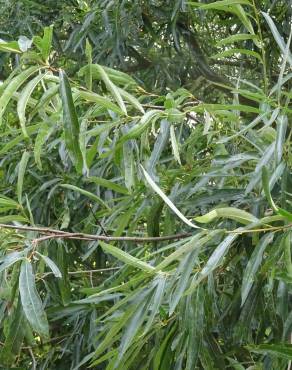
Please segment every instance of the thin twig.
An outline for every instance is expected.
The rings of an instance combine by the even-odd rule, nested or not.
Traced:
[[[36,370],[36,364],[37,366],[36,360],[31,347],[28,347],[28,350],[30,354],[32,361],[32,368],[30,369],[35,370]]]
[[[99,240],[108,242],[115,241],[126,241],[140,243],[144,243],[156,241],[164,241],[181,239],[189,237],[193,235],[192,233],[181,233],[167,236],[155,237],[131,237],[127,236],[123,237],[116,237],[101,235],[96,235],[81,233],[71,233],[53,229],[47,228],[36,227],[24,226],[18,226],[12,225],[0,224],[0,228],[8,229],[12,229],[24,231],[33,231],[38,232],[42,234],[46,234],[46,236],[34,239],[34,243],[38,243],[47,240],[60,238],[64,239],[91,240]]]

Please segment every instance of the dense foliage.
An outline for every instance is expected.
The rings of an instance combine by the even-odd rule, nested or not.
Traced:
[[[130,369],[288,369],[292,358],[292,318],[290,289],[292,280],[291,244],[292,201],[291,186],[291,76],[292,56],[290,51],[292,7],[290,1],[234,0],[187,2],[182,0],[162,1],[2,1],[0,55],[2,83],[0,87],[0,280],[0,366],[9,369]]]

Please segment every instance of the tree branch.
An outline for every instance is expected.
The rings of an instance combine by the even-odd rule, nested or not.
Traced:
[[[193,235],[192,233],[181,233],[167,236],[155,237],[127,237],[129,236],[121,237],[114,237],[102,235],[96,235],[81,233],[71,233],[58,230],[54,229],[38,227],[22,226],[8,225],[4,224],[0,224],[0,229],[12,229],[22,231],[34,231],[36,232],[47,235],[33,240],[36,244],[43,241],[53,239],[59,239],[57,238],[66,239],[85,240],[90,241],[94,240],[98,241],[99,240],[107,242],[116,241],[126,241],[140,243],[144,243],[156,241],[161,241],[176,240],[185,238],[189,237]]]

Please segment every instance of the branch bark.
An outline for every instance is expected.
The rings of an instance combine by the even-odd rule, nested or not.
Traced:
[[[66,232],[54,229],[40,227],[20,226],[0,224],[0,229],[12,229],[22,231],[34,231],[45,235],[47,235],[33,240],[37,243],[47,240],[56,239],[60,238],[63,239],[70,239],[91,241],[95,240],[97,241],[99,240],[107,242],[118,241],[126,241],[138,243],[143,243],[159,241],[163,241],[176,240],[185,238],[189,237],[193,235],[192,233],[181,233],[167,236],[155,237],[131,237],[127,236],[123,237],[116,237],[101,235],[96,235],[81,233],[74,233]]]

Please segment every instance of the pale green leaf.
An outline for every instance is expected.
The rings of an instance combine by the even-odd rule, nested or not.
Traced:
[[[23,309],[26,317],[33,329],[40,335],[45,338],[49,338],[49,328],[46,314],[43,308],[41,300],[36,288],[35,281],[35,276],[34,276],[31,263],[27,260],[22,262],[21,267],[19,278],[19,290]]]
[[[152,266],[129,254],[118,248],[104,242],[100,241],[100,244],[104,252],[108,253],[115,257],[119,260],[123,262],[128,265],[133,266],[142,270],[146,272],[151,273],[155,272],[155,268]]]
[[[26,116],[25,114],[27,105],[31,95],[38,84],[44,77],[44,74],[39,74],[30,81],[24,88],[21,92],[19,98],[17,105],[17,111],[19,118],[20,123],[24,137],[28,137],[28,135],[25,124],[26,124]]]
[[[22,198],[23,182],[26,170],[30,155],[30,153],[26,151],[24,151],[22,155],[21,159],[19,163],[18,172],[17,189],[17,193],[18,203],[21,204],[22,204]]]
[[[151,187],[163,200],[178,217],[185,223],[189,226],[193,228],[200,228],[200,227],[194,224],[185,217],[177,208],[171,201],[163,192],[158,186],[151,178],[142,166],[141,167],[141,168],[146,179],[148,183]]]
[[[244,224],[248,224],[253,222],[257,222],[258,220],[256,217],[246,211],[231,207],[226,207],[224,208],[217,208],[202,216],[196,217],[195,220],[196,221],[200,223],[208,223],[216,219],[217,218],[225,218],[232,219],[240,223]]]

